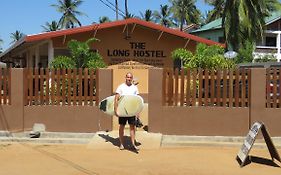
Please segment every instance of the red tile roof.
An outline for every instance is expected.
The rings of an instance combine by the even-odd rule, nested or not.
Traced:
[[[225,44],[220,43],[203,38],[193,35],[177,30],[169,28],[150,22],[149,22],[134,18],[129,18],[129,19],[111,22],[104,23],[100,24],[94,24],[92,25],[69,29],[56,31],[37,34],[33,35],[29,35],[25,37],[25,42],[30,42],[48,39],[55,37],[73,34],[85,32],[92,31],[99,29],[109,28],[129,24],[135,24],[161,31],[177,36],[184,38],[193,40],[198,42],[207,44],[208,45],[219,45],[225,47]]]

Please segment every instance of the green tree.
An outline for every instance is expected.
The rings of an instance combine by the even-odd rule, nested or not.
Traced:
[[[112,21],[108,18],[110,17],[104,16],[100,17],[99,18],[99,23],[111,22]]]
[[[254,44],[252,42],[248,41],[246,41],[244,47],[241,47],[238,52],[238,56],[234,59],[235,63],[239,64],[240,63],[245,63],[252,62],[254,58],[253,55],[254,48]]]
[[[182,48],[174,50],[172,53],[172,58],[175,59],[173,60],[178,59],[182,61],[184,67],[189,68],[195,68],[212,69],[231,68],[235,67],[235,63],[231,60],[229,60],[225,59],[223,55],[225,49],[221,47],[216,45],[208,46],[204,44],[198,44],[196,48],[195,54],[187,50]]]
[[[172,13],[168,5],[160,5],[160,12],[156,11],[154,11],[153,15],[154,17],[156,22],[166,27],[170,27],[175,25],[174,24],[171,16],[172,14]]]
[[[193,0],[170,0],[171,5],[172,3],[171,10],[173,13],[174,19],[176,19],[176,21],[179,21],[181,32],[183,29],[183,25],[186,24],[192,23],[199,24],[200,20],[201,13],[200,12],[196,7],[195,2],[197,1]]]
[[[213,9],[208,12],[207,16],[206,23],[208,23],[214,20],[221,18],[223,16],[223,12],[225,7],[225,4],[226,0],[205,0],[205,2],[214,7]]]
[[[84,42],[80,42],[75,40],[71,40],[68,44],[68,48],[69,48],[71,53],[71,57],[75,62],[76,67],[79,68],[83,68],[87,67],[88,64],[92,65],[93,62],[103,66],[100,67],[105,67],[105,62],[104,64],[103,60],[99,54],[95,52],[91,51],[91,47],[90,46],[93,42],[98,41],[100,41],[95,38],[91,38]],[[92,62],[91,64],[88,62]]]
[[[93,42],[98,41],[98,40],[94,38],[91,38],[84,42],[81,42],[76,40],[72,40],[68,42],[68,47],[70,51],[71,55],[70,57],[64,56],[59,56],[54,59],[51,63],[51,67],[56,68],[99,68],[106,67],[106,66],[101,56],[97,53],[92,51],[90,46]]]
[[[147,9],[147,11],[146,9],[144,13],[140,12],[141,18],[142,19],[146,21],[153,21],[153,14],[151,10],[149,9]]]
[[[76,16],[79,15],[85,15],[85,14],[79,11],[77,11],[78,6],[80,6],[81,5],[83,1],[81,0],[58,0],[58,4],[52,4],[51,6],[56,8],[56,9],[58,12],[63,14],[60,19],[59,22],[59,26],[62,28],[74,28],[77,23],[80,26],[82,26],[81,22],[78,20]]]
[[[64,68],[67,69],[71,69],[75,68],[75,61],[69,57],[65,56],[58,56],[56,57],[55,57],[53,61],[51,63],[51,65],[50,63],[51,68],[60,69]]]
[[[60,30],[59,25],[57,22],[57,21],[53,20],[50,24],[49,22],[44,23],[46,24],[41,26],[44,30],[42,31],[47,32],[48,32]]]
[[[26,35],[24,34],[18,30],[17,29],[14,33],[10,33],[11,36],[10,37],[12,40],[13,41],[9,44],[12,44],[18,41],[23,37]]]
[[[263,35],[263,31],[265,24],[265,18],[270,16],[271,12],[280,8],[280,2],[277,0],[224,0],[224,2],[221,0],[210,0],[211,5],[215,3],[216,7],[212,13],[217,14],[223,11],[222,16],[222,25],[224,29],[224,33],[226,40],[227,44],[231,46],[234,51],[238,51],[240,47],[245,47],[246,41],[255,42],[261,39]]]

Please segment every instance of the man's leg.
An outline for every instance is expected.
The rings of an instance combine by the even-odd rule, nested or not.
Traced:
[[[135,125],[130,124],[130,132],[131,142],[134,149],[138,150],[140,149],[136,147],[135,142]]]
[[[125,125],[120,124],[119,127],[119,135],[120,147],[119,147],[121,150],[124,149],[124,131]]]

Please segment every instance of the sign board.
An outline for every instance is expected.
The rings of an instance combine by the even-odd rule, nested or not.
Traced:
[[[114,65],[118,65],[117,68],[120,69],[147,69],[151,67],[164,67],[164,59],[167,57],[165,51],[161,49],[157,50],[153,49],[151,49],[148,47],[146,42],[129,42],[128,48],[124,49],[124,48],[107,49],[106,57],[109,58],[109,64],[110,66]]]
[[[250,130],[247,135],[241,148],[239,151],[237,156],[236,159],[237,160],[241,167],[245,164],[248,157],[249,153],[251,149],[260,130],[261,130],[265,141],[271,156],[272,160],[275,158],[277,160],[281,162],[280,157],[270,137],[269,133],[268,133],[264,124],[260,122],[255,122],[250,129]]]

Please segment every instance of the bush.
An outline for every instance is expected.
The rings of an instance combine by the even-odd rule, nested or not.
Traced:
[[[172,53],[172,58],[174,59],[178,59],[182,60],[184,67],[189,68],[196,68],[211,69],[230,68],[234,68],[235,64],[232,60],[228,60],[224,58],[223,53],[224,55],[224,49],[221,47],[216,45],[210,46],[205,45],[200,43],[199,45],[198,43],[196,50],[194,54],[187,50],[182,48],[174,50]]]
[[[75,64],[74,59],[73,61],[70,57],[64,56],[59,56],[55,57],[53,61],[52,61],[50,65],[52,69],[53,68],[58,69],[64,68],[68,69],[75,68]]]
[[[68,42],[68,47],[70,51],[71,55],[70,57],[64,56],[59,56],[54,59],[51,64],[51,67],[54,68],[101,68],[106,67],[106,64],[105,64],[101,55],[91,50],[90,44],[98,40],[94,38],[90,38],[85,42],[80,42],[76,40],[72,40]]]
[[[72,59],[75,61],[77,69],[78,68],[87,68],[85,67],[92,68],[97,68],[104,67],[106,66],[101,56],[97,53],[92,51],[89,45],[96,41],[100,41],[94,38],[90,38],[85,42],[80,42],[76,40],[71,40],[68,44],[68,46],[70,50]]]
[[[96,53],[91,53],[93,54],[90,58],[88,62],[86,63],[86,67],[91,68],[102,68],[106,67],[106,65],[103,60],[100,54]]]
[[[238,52],[238,55],[234,60],[236,64],[243,63],[247,63],[252,62],[254,58],[253,57],[254,45],[250,41],[246,41],[245,43],[245,47],[244,48],[240,48]]]
[[[268,55],[260,56],[253,61],[255,62],[277,62],[277,60],[273,54],[266,54]]]

